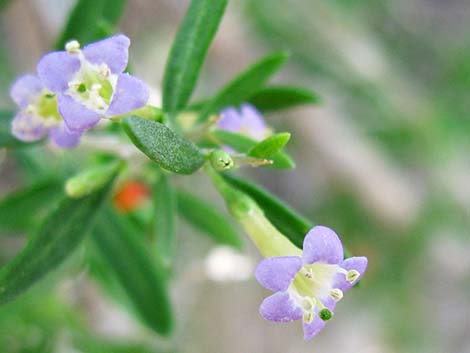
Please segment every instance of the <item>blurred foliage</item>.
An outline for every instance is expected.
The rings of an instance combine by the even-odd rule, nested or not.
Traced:
[[[470,48],[464,44],[470,30],[456,18],[460,8],[468,8],[463,1],[451,1],[443,11],[438,2],[424,1],[327,1],[291,0],[287,2],[267,0],[244,0],[242,11],[259,43],[274,50],[284,49],[291,54],[295,83],[315,90],[325,103],[336,99],[352,125],[356,127],[400,168],[420,178],[425,196],[417,218],[407,227],[395,227],[385,224],[364,207],[354,191],[345,185],[332,183],[327,195],[317,195],[305,204],[314,205],[304,212],[319,224],[330,224],[341,234],[345,234],[344,242],[352,253],[366,253],[373,265],[361,291],[363,303],[380,312],[387,329],[387,340],[396,352],[429,352],[439,334],[427,321],[426,309],[417,293],[426,250],[441,228],[468,240],[469,219],[467,211],[442,182],[439,173],[455,158],[468,154],[470,141]],[[80,303],[71,303],[52,289],[54,280],[50,279],[15,302],[0,308],[0,349],[4,353],[23,352],[34,353],[60,351],[60,344],[86,353],[129,352],[136,353],[159,352],[153,344],[113,342],[93,331],[85,320]],[[8,152],[15,162],[18,183],[34,191],[25,201],[33,210],[53,170],[54,180],[48,207],[56,205],[52,194],[57,193],[57,179],[62,182],[76,171],[83,157],[74,154],[69,158],[53,154],[41,146],[30,146]],[[104,242],[97,246],[92,237],[85,245],[88,267],[87,275],[94,279],[115,302],[133,311],[145,312],[147,306],[137,307],[135,302],[141,293],[135,291],[136,298],[129,297],[119,280],[138,270],[139,262],[131,269],[117,266],[119,273],[112,273],[108,264],[117,260],[111,256],[104,260],[98,253],[108,246]],[[14,61],[6,42],[0,42],[0,107],[11,107],[7,98],[9,86],[14,76],[12,69]],[[122,0],[108,19],[101,8],[92,8],[94,29],[82,33],[85,42],[99,37],[114,27],[125,4]],[[10,232],[25,232],[44,218],[43,209],[33,214],[27,211],[25,223],[12,225]],[[80,0],[66,30],[85,29],[80,13]],[[239,246],[238,238],[229,234],[224,241],[220,229],[209,228],[212,238]],[[200,228],[207,228],[198,215],[178,206],[182,214]],[[303,94],[299,89],[291,99],[295,101],[317,101],[316,95]],[[141,244],[127,252],[124,244],[113,245],[131,259],[134,252],[144,251]],[[216,97],[201,103],[209,113],[217,102]],[[62,271],[77,274],[79,266],[72,261]],[[126,228],[138,227],[141,220],[128,216]],[[13,256],[2,248],[0,258],[4,262]],[[0,203],[18,202],[17,193]],[[116,227],[114,223],[106,224],[102,217],[100,227]],[[268,98],[252,91],[261,103]],[[0,9],[8,10],[6,0],[0,1]],[[137,278],[140,287],[148,285],[145,279]],[[180,191],[177,199],[193,197]],[[406,14],[414,6],[418,7],[417,14]],[[0,129],[0,143],[7,145],[11,140],[3,140]],[[152,298],[145,298],[144,303],[150,308]],[[132,243],[129,230],[123,238]],[[0,119],[6,119],[9,113],[0,112]],[[69,34],[64,34],[58,39],[61,44]],[[191,94],[185,87],[184,101]],[[21,241],[26,237],[21,234],[13,237]],[[144,261],[160,261],[146,256]],[[193,199],[195,206],[201,201]],[[10,235],[0,239],[14,238]]]

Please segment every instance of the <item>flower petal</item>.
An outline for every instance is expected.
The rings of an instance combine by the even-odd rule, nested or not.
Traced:
[[[323,320],[322,321],[318,315],[314,315],[316,316],[310,324],[303,322],[304,339],[306,340],[310,340],[322,330],[325,325],[325,323]]]
[[[49,138],[56,146],[67,149],[76,147],[79,143],[81,135],[81,133],[73,132],[69,131],[69,130],[63,122],[59,126],[52,128],[49,132]]]
[[[248,131],[250,136],[257,140],[261,140],[265,138],[267,127],[263,117],[259,111],[253,106],[249,104],[243,104],[241,108],[242,121],[242,125],[244,129]]]
[[[343,261],[339,266],[347,271],[351,270],[355,270],[359,272],[359,276],[352,284],[347,280],[345,275],[341,273],[337,274],[335,279],[334,288],[340,288],[343,292],[348,290],[358,282],[365,272],[368,264],[368,259],[365,257],[352,257]]]
[[[82,132],[92,127],[98,123],[102,115],[89,109],[69,96],[64,94],[58,94],[58,107],[59,111],[62,116],[67,127],[71,132]]]
[[[43,56],[37,65],[37,70],[39,78],[46,87],[52,91],[57,92],[61,92],[68,89],[68,84],[72,79],[74,75],[80,68],[81,64],[78,56],[74,54],[70,54],[65,51],[60,51],[56,52],[52,52]]]
[[[107,110],[106,115],[110,117],[123,114],[142,107],[146,105],[149,97],[149,89],[141,80],[128,74],[120,74],[112,98],[110,105]]]
[[[287,292],[278,292],[266,298],[265,298],[260,307],[260,313],[264,319],[271,321],[278,322],[289,322],[301,319],[303,314],[302,310],[295,302],[290,296]]]
[[[241,129],[241,117],[239,113],[236,109],[232,107],[229,107],[224,109],[221,113],[221,117],[219,121],[218,122],[217,126],[220,130],[231,131],[229,132],[239,133]]]
[[[338,264],[342,262],[343,258],[343,248],[339,238],[335,232],[329,228],[322,226],[315,226],[309,231],[304,240],[303,247],[303,262],[306,264],[312,264],[316,262],[320,262],[330,264]]]
[[[272,291],[283,291],[287,289],[302,266],[302,261],[300,257],[290,256],[284,257],[275,257],[263,259],[258,265],[255,271],[255,276],[259,283],[266,288]]]
[[[31,103],[44,87],[38,77],[30,74],[27,74],[20,77],[15,81],[11,87],[10,91],[10,95],[12,99],[18,106],[23,107]]]
[[[130,39],[126,36],[122,34],[120,34],[89,44],[83,48],[83,53],[88,62],[99,65],[104,63],[109,67],[112,73],[119,74],[123,72],[127,66],[128,60],[128,51],[130,44]]]
[[[31,142],[39,140],[43,138],[47,134],[48,130],[41,118],[29,113],[25,110],[21,110],[13,119],[11,125],[11,129],[12,135],[21,140],[27,142]]]

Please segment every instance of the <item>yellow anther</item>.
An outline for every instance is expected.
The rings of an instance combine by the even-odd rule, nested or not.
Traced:
[[[312,323],[315,316],[316,315],[312,312],[310,311],[308,312],[304,312],[303,317],[303,321],[308,324]]]
[[[65,48],[67,52],[72,54],[73,53],[78,53],[80,50],[80,44],[77,40],[73,40],[66,43]]]
[[[311,310],[315,307],[316,303],[316,302],[315,298],[314,298],[307,296],[305,298],[304,296],[302,303],[302,307],[306,310]]]
[[[360,275],[360,273],[356,270],[351,270],[347,272],[346,278],[351,284],[355,282]]]
[[[107,78],[111,73],[110,68],[104,63],[102,64],[101,64],[98,70],[99,73],[102,77]]]
[[[335,288],[330,291],[330,296],[336,301],[340,301],[343,297],[343,293],[341,289]]]

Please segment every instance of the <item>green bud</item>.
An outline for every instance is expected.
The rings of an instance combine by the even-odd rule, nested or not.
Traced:
[[[65,190],[68,196],[72,198],[81,198],[102,187],[116,172],[116,171],[122,167],[122,161],[115,161],[110,163],[94,167],[84,171],[68,179],[65,185]]]
[[[327,321],[331,319],[333,315],[331,311],[330,310],[325,308],[320,311],[318,315],[323,321]]]
[[[226,152],[222,150],[214,150],[210,155],[210,162],[213,168],[218,171],[226,171],[230,170],[234,167],[234,163],[233,160],[230,155]]]

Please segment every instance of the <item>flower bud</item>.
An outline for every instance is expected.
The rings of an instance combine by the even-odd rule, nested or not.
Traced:
[[[234,166],[234,162],[230,155],[226,152],[222,150],[214,150],[210,155],[210,161],[213,168],[218,171],[226,171],[232,169]]]
[[[65,190],[68,196],[72,198],[80,198],[85,196],[98,189],[104,185],[116,171],[122,167],[122,163],[117,161],[104,165],[96,166],[78,174],[66,181]]]

